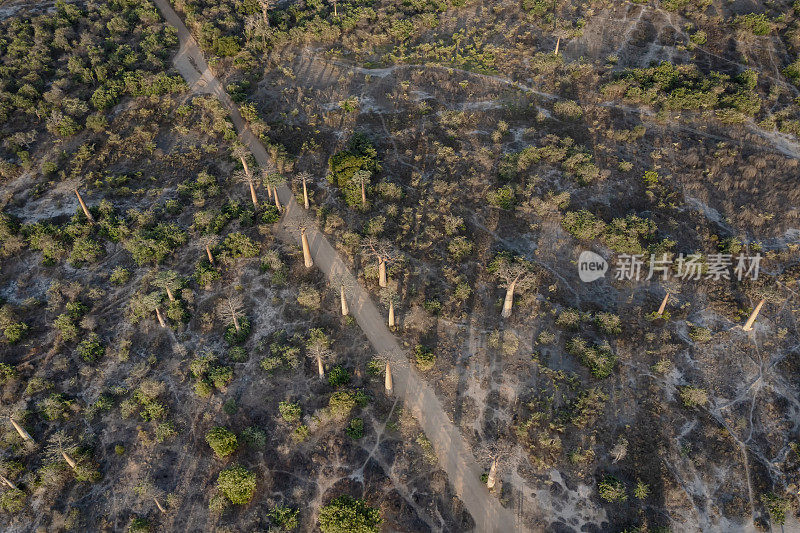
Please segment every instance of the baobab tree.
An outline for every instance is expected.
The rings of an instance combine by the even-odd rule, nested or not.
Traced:
[[[513,449],[510,443],[503,439],[496,439],[491,445],[489,449],[483,451],[480,455],[482,460],[489,462],[489,470],[486,481],[487,488],[492,491],[495,487],[497,482],[499,472],[508,467]]]
[[[383,288],[388,287],[387,270],[387,263],[397,260],[399,255],[387,242],[379,240],[373,237],[369,237],[362,242],[362,249],[367,255],[375,258],[378,262],[379,286]]]
[[[95,225],[95,220],[84,201],[77,188],[75,188],[74,191],[76,195],[80,205],[90,225]]]
[[[166,328],[167,326],[162,314],[161,315],[160,307],[162,300],[162,295],[157,290],[148,294],[138,293],[133,296],[131,300],[130,306],[133,313],[137,318],[148,314],[154,312],[162,328]]]
[[[397,325],[395,314],[395,307],[399,302],[398,290],[395,283],[381,290],[381,296],[380,294],[381,301],[388,307],[388,327],[393,330]]]
[[[299,173],[295,176],[295,180],[301,183],[302,185],[304,204],[304,209],[308,210],[310,206],[307,188],[307,182],[312,179],[311,174],[308,172],[304,171]]]
[[[156,275],[152,283],[155,286],[164,290],[171,302],[177,301],[174,295],[174,291],[180,290],[183,284],[181,279],[175,271],[171,270],[167,270],[165,271],[159,271]]]
[[[230,320],[234,326],[235,330],[237,334],[241,333],[241,328],[240,319],[243,315],[243,298],[238,295],[229,295],[218,301],[216,310],[219,317],[224,320]]]
[[[155,485],[149,478],[145,478],[142,482],[137,485],[134,490],[142,499],[151,499],[162,514],[166,514],[167,510],[160,501],[163,497],[164,491],[155,486]]]
[[[77,469],[78,463],[73,457],[78,452],[78,448],[71,437],[69,437],[65,431],[61,430],[56,432],[48,439],[48,443],[44,451],[45,456],[50,460],[56,462],[63,459],[73,470]]]
[[[505,319],[511,316],[514,297],[516,291],[523,291],[534,285],[535,281],[531,263],[523,258],[518,256],[515,257],[508,253],[500,253],[495,259],[490,266],[489,271],[499,278],[506,291],[502,314]]]
[[[198,240],[199,244],[204,247],[210,264],[214,266],[214,258],[212,253],[211,248],[216,245],[218,241],[218,237],[214,235],[203,235]]]
[[[331,278],[331,287],[339,296],[342,316],[347,316],[349,313],[349,308],[346,296],[352,287],[351,286],[350,279],[342,275],[338,275]]]
[[[310,357],[316,360],[320,379],[324,379],[324,361],[332,358],[333,353],[330,347],[330,341],[327,335],[319,328],[312,328],[309,334],[309,338],[306,343],[306,354]]]
[[[262,173],[262,183],[270,190],[275,203],[276,208],[282,212],[282,208],[277,191],[277,187],[285,182],[285,177],[278,173],[265,170]]]
[[[274,6],[274,0],[259,0],[260,5],[262,13],[262,20],[266,28],[270,28],[269,17],[269,10]]]
[[[24,410],[15,408],[11,406],[4,406],[2,409],[2,416],[8,419],[12,426],[26,444],[31,445],[35,444],[35,442],[31,435],[26,431],[19,421],[23,419]]]
[[[233,155],[241,161],[243,167],[241,171],[237,171],[234,176],[238,181],[242,181],[247,183],[249,187],[252,203],[256,209],[258,206],[258,201],[255,189],[255,178],[254,178],[247,161],[249,155],[245,147],[241,145],[237,145],[233,150]]]
[[[334,7],[334,16],[337,17],[338,17],[338,13],[337,8],[338,0],[329,0],[330,2]]]
[[[353,175],[351,179],[356,184],[360,187],[361,195],[361,203],[363,209],[367,207],[366,191],[366,187],[370,182],[371,172],[366,170],[357,170]]]

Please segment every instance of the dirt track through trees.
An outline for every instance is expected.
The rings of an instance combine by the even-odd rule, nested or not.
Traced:
[[[408,363],[408,357],[386,325],[381,315],[367,292],[350,272],[333,247],[318,229],[315,222],[295,201],[292,191],[284,183],[278,189],[279,198],[286,208],[278,237],[300,247],[300,226],[306,228],[315,267],[320,269],[331,279],[341,279],[351,288],[349,296],[350,310],[377,353],[392,361],[395,393],[401,395],[405,405],[417,420],[433,446],[441,467],[447,474],[449,481],[475,522],[476,531],[488,531],[509,532],[523,529],[511,511],[505,509],[479,479],[483,470],[475,459],[466,441],[445,412],[434,391]],[[197,43],[167,0],[154,0],[167,22],[177,30],[181,46],[173,61],[176,68],[186,80],[193,92],[215,95],[229,112],[243,144],[248,147],[261,167],[266,167],[271,160],[264,147],[248,128],[237,107],[209,68]]]

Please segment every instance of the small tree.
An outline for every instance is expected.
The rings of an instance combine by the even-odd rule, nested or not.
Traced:
[[[238,448],[238,441],[236,435],[224,427],[214,427],[206,434],[206,440],[218,458],[224,458],[233,453]]]
[[[506,293],[503,308],[502,315],[505,319],[511,316],[512,309],[515,292],[525,290],[534,285],[535,281],[530,262],[523,258],[506,253],[500,253],[495,259],[490,266],[489,271],[495,275],[501,281],[501,285],[506,288]]]
[[[256,475],[250,472],[241,466],[236,465],[220,472],[217,482],[218,491],[233,504],[247,504],[252,498],[256,488]]]

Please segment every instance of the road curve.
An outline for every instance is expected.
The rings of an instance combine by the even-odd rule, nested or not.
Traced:
[[[284,184],[277,188],[279,196],[285,207],[282,238],[291,240],[298,247],[300,243],[299,227],[305,227],[314,264],[331,279],[341,280],[350,288],[348,298],[351,312],[377,353],[387,356],[391,360],[395,394],[400,394],[406,407],[418,421],[434,449],[441,466],[446,473],[453,488],[474,520],[476,531],[506,533],[524,529],[516,520],[512,512],[504,508],[479,479],[483,471],[476,461],[468,444],[445,412],[434,391],[408,363],[408,357],[388,328],[381,314],[366,291],[352,274],[328,240],[318,229],[314,220],[297,204],[290,189]],[[271,160],[264,147],[248,128],[237,107],[208,66],[200,48],[168,0],[153,0],[168,23],[177,30],[181,48],[173,60],[176,68],[186,80],[193,92],[215,95],[229,112],[242,143],[250,149],[259,165],[265,168]]]

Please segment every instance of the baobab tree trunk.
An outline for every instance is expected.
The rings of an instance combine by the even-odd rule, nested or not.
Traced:
[[[303,178],[302,183],[304,199],[304,207],[307,211],[308,210],[310,206],[309,201],[307,190],[306,180],[307,179]]]
[[[0,480],[10,488],[17,490],[18,488],[16,485],[5,477],[1,475],[0,476]]]
[[[396,324],[395,323],[395,314],[394,303],[391,299],[389,303],[388,325],[390,328],[394,328]]]
[[[273,192],[274,200],[276,208],[281,212],[282,208],[277,191],[277,187],[273,187]]]
[[[159,308],[155,309],[158,320],[162,328],[166,328],[166,324],[162,315]]]
[[[502,317],[507,318],[511,316],[513,303],[515,286],[517,281],[515,280],[509,284],[506,292],[505,299],[502,312]]]
[[[362,203],[362,207],[366,207],[366,203],[365,184],[363,179],[361,182],[361,191]]]
[[[744,331],[750,331],[753,329],[753,325],[761,309],[766,302],[763,298],[757,305],[751,314],[743,328]]]
[[[268,193],[268,197],[271,201],[273,197],[271,185],[270,187],[268,184],[267,189]]]
[[[29,433],[12,418],[9,418],[13,426],[17,432],[24,441],[33,442],[33,439]]]
[[[322,360],[320,356],[318,355],[316,359],[317,359],[318,371],[319,376],[321,379],[324,378],[324,369]]]
[[[156,497],[153,497],[153,500],[159,510],[164,514],[167,512],[165,508],[164,508]]]
[[[349,310],[345,295],[345,288],[343,283],[340,287],[340,291],[341,311],[343,316],[347,316],[349,314]]]
[[[62,450],[61,452],[62,456],[64,459],[69,465],[73,470],[76,469],[77,463],[69,456],[68,456],[66,452]]]
[[[76,187],[74,191],[80,204],[85,215],[89,223],[93,225],[95,224],[95,221],[79,192]]]
[[[333,2],[334,6],[334,16],[337,17],[338,17],[337,4],[337,2]]]
[[[389,362],[386,363],[385,378],[385,388],[387,393],[391,395],[393,388],[393,383],[392,374]]]
[[[254,207],[258,208],[258,202],[255,190],[254,183],[252,179],[249,179],[248,182],[249,187],[251,196],[252,204],[253,202]]]
[[[387,281],[386,264],[386,260],[383,258],[379,258],[379,287],[387,287],[388,283]]]
[[[214,263],[213,255],[212,254],[209,245],[206,245],[205,248],[210,264],[213,265]]]
[[[266,3],[262,3],[262,15],[265,26],[268,28],[270,27],[268,13],[268,11]]]
[[[172,291],[169,287],[165,287],[169,300],[174,302],[176,300]]]
[[[666,294],[658,310],[657,314],[659,317],[662,316],[666,308],[667,303],[670,296],[670,293],[666,293]]]
[[[242,330],[241,329],[238,319],[235,312],[232,311],[232,317],[236,332],[238,333]]]
[[[302,248],[304,259],[304,263],[306,268],[311,268],[313,265],[313,260],[310,253],[310,249],[308,240],[305,228],[301,229],[301,236]]]
[[[493,489],[496,483],[497,469],[497,459],[494,459],[491,465],[489,473],[487,479],[487,486],[489,489]]]
[[[559,53],[560,43],[561,37],[558,37],[555,49],[555,55],[558,55]]]

